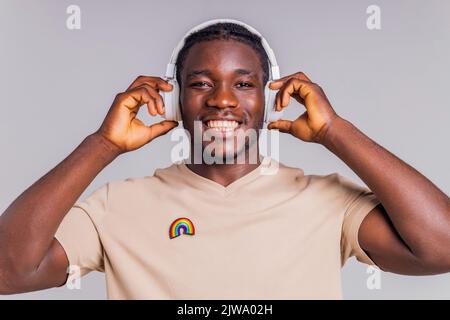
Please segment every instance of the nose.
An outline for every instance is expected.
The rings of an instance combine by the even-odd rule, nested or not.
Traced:
[[[228,87],[224,84],[221,85],[216,87],[216,88],[212,93],[210,97],[206,100],[206,103],[208,107],[213,107],[222,109],[229,108],[234,108],[238,105],[238,101],[235,95],[232,90],[233,89]]]

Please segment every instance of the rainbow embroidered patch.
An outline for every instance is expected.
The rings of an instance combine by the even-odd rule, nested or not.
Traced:
[[[187,218],[182,217],[184,218],[179,218],[173,221],[169,229],[169,235],[170,239],[172,239],[181,235],[182,234],[190,235],[194,235],[195,233],[195,229],[193,223]]]

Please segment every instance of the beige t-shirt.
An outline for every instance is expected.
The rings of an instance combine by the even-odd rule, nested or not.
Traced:
[[[358,244],[358,229],[363,219],[379,202],[373,193],[336,173],[323,176],[305,175],[302,169],[289,167],[267,157],[259,167],[225,187],[193,172],[182,162],[155,171],[155,175],[110,182],[97,189],[84,200],[75,204],[64,219],[55,236],[66,251],[70,264],[80,267],[82,275],[94,270],[105,272],[108,298],[115,299],[341,299],[341,267],[350,256],[355,256],[361,263],[374,264]],[[260,174],[267,165],[278,167],[276,174]]]

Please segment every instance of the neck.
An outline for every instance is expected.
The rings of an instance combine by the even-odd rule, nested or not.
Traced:
[[[246,160],[245,163],[237,163],[227,164],[224,160],[224,164],[207,164],[203,163],[197,164],[193,163],[185,164],[190,170],[199,175],[222,185],[226,187],[227,186],[241,177],[258,168],[261,163],[261,157],[259,154],[259,149],[257,155],[256,163],[250,163]],[[246,152],[246,157],[245,159],[248,159],[248,148],[243,152]],[[193,155],[191,153],[191,159],[193,159]]]

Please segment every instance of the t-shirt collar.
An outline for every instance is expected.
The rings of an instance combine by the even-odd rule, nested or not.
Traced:
[[[209,190],[215,191],[225,195],[229,194],[240,187],[254,180],[263,174],[263,170],[269,168],[273,160],[268,156],[260,155],[260,165],[256,168],[242,176],[228,185],[229,186],[224,186],[210,179],[204,177],[192,171],[186,164],[186,159],[184,159],[177,165],[181,173],[187,176],[190,182],[190,184],[200,189]]]

